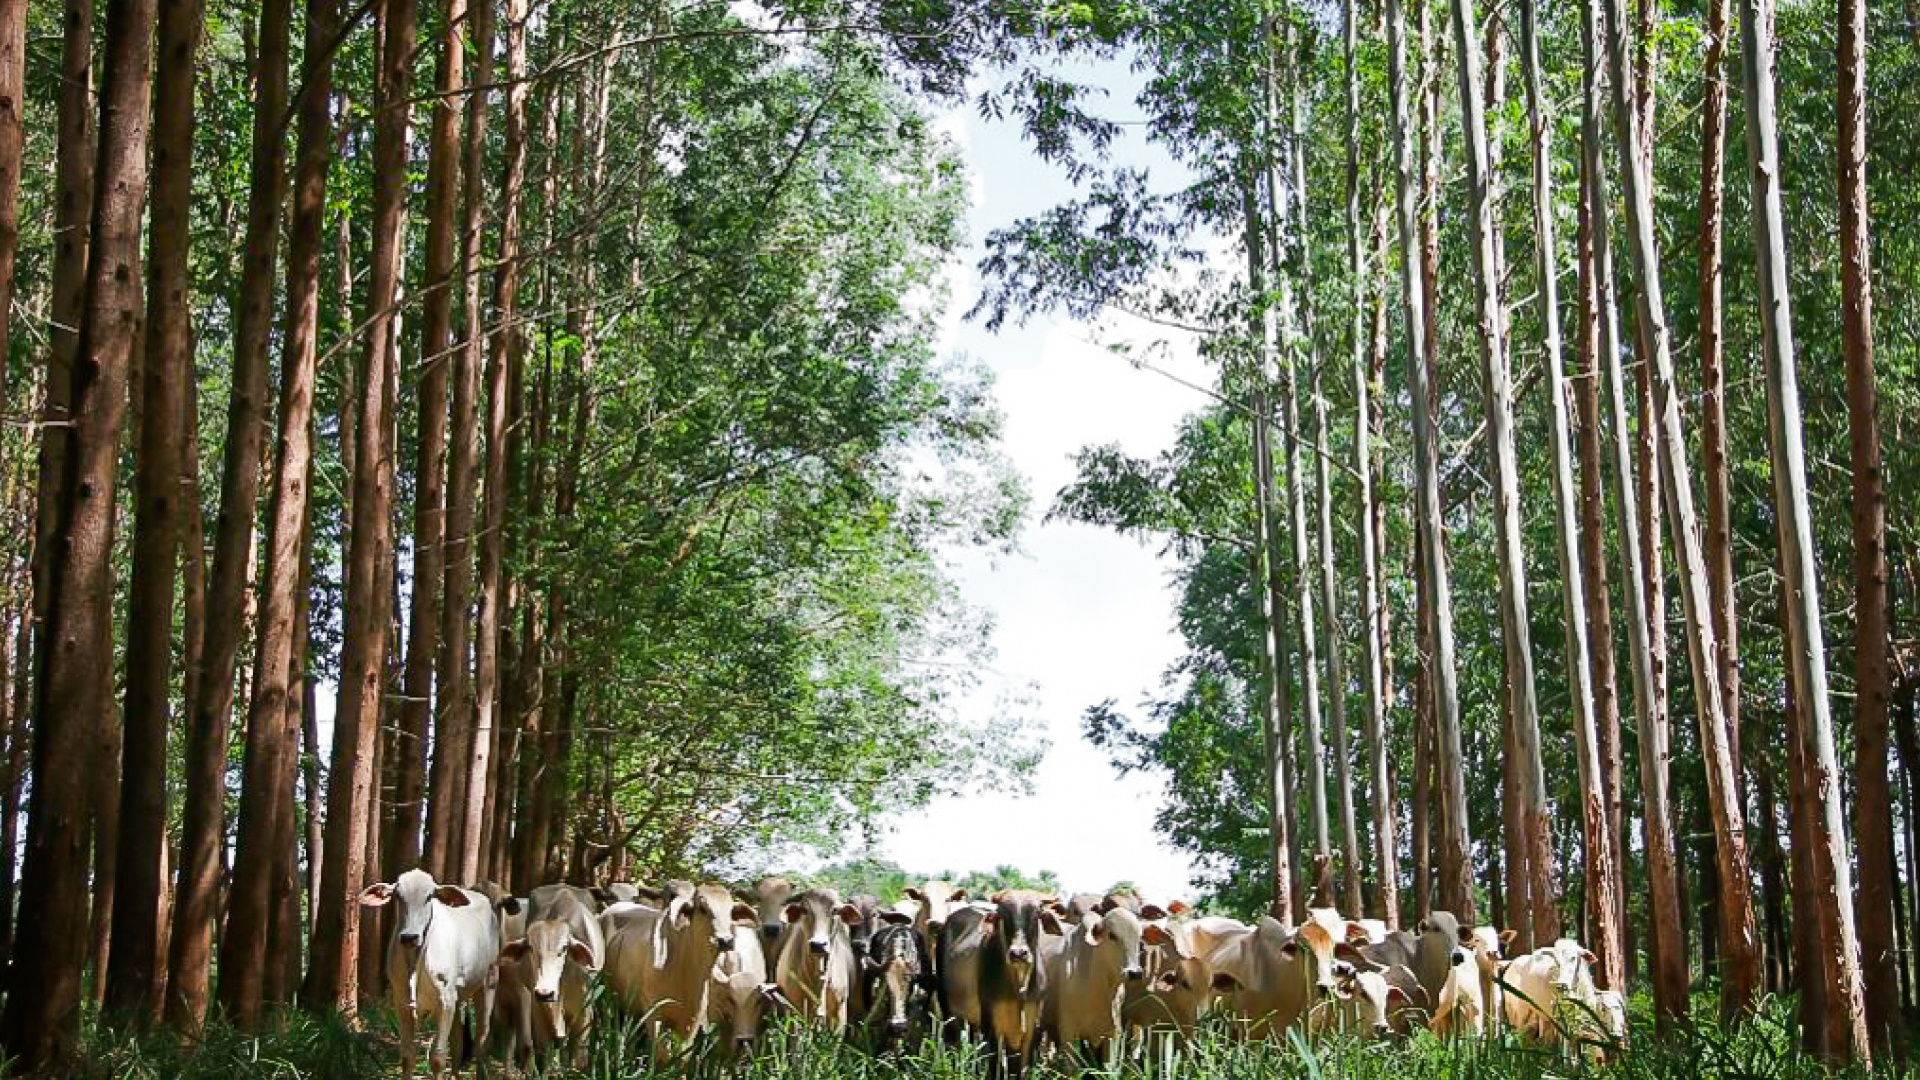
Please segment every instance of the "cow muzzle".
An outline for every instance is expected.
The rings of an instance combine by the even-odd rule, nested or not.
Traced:
[[[533,993],[535,1000],[544,1004],[550,1004],[556,1002],[559,996],[557,990],[545,989],[536,989]]]
[[[1007,956],[1010,961],[1017,964],[1024,964],[1031,961],[1031,951],[1025,946],[1015,946],[1008,949]]]
[[[734,947],[734,942],[730,936],[724,937],[715,936],[714,941],[714,946],[717,951],[722,952],[731,952]]]
[[[1127,981],[1132,982],[1141,981],[1144,977],[1144,969],[1137,967],[1132,967],[1124,969],[1124,976]]]
[[[828,942],[821,940],[815,939],[809,941],[809,951],[815,955],[823,955],[827,953],[828,949]]]
[[[908,1028],[908,1021],[903,1018],[893,1018],[888,1021],[888,1031],[895,1033],[904,1033]]]
[[[404,932],[399,935],[399,941],[402,946],[410,949],[419,947],[421,939],[421,935],[417,933],[406,933]]]

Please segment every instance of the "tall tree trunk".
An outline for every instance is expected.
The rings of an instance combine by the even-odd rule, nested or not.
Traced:
[[[1752,216],[1766,378],[1775,511],[1786,599],[1787,662],[1795,672],[1803,755],[1820,804],[1810,816],[1816,904],[1823,909],[1822,961],[1830,991],[1827,1050],[1837,1059],[1869,1064],[1872,1054],[1864,1002],[1859,947],[1854,926],[1852,869],[1833,736],[1810,509],[1779,184],[1780,168],[1774,108],[1773,10],[1771,0],[1740,0],[1747,142],[1754,212]],[[1847,283],[1849,390],[1860,381],[1854,369],[1862,344],[1862,280]],[[1865,222],[1849,218],[1845,260],[1865,269]],[[1865,854],[1876,860],[1886,855],[1886,831],[1875,831]],[[1723,892],[1746,892],[1744,876],[1723,875]],[[1864,155],[1864,136],[1841,153]],[[1884,757],[1884,712],[1880,721],[1880,749]]]
[[[143,414],[136,463],[136,511],[128,618],[123,755],[119,808],[121,817],[109,966],[94,977],[105,979],[105,1010],[143,1028],[155,1013],[161,869],[167,812],[167,743],[172,670],[172,629],[183,499],[182,473],[184,436],[189,420],[187,386],[193,377],[189,258],[194,126],[194,80],[201,21],[200,0],[161,0],[157,16],[152,141],[152,178],[145,342],[141,369]]]
[[[1608,0],[1607,38],[1617,138],[1623,149],[1629,246],[1633,257],[1640,331],[1653,367],[1651,373],[1658,415],[1659,470],[1665,499],[1671,544],[1677,558],[1690,665],[1717,846],[1720,879],[1730,886],[1719,890],[1725,946],[1722,1006],[1730,1012],[1750,1006],[1759,987],[1758,951],[1750,889],[1734,886],[1749,879],[1735,764],[1729,746],[1705,563],[1696,515],[1664,311],[1655,228],[1650,155],[1637,135],[1632,106],[1632,78],[1626,57],[1625,13],[1620,0]]]
[[[1606,814],[1606,836],[1620,892],[1617,907],[1622,964],[1617,973],[1625,980],[1632,972],[1632,950],[1628,943],[1631,921],[1624,890],[1628,875],[1624,846],[1623,761],[1612,613],[1608,587],[1600,391],[1601,367],[1599,359],[1601,300],[1597,277],[1595,214],[1584,152],[1579,174],[1577,257],[1578,273],[1578,374],[1570,383],[1578,415],[1577,438],[1580,475],[1580,548],[1592,675],[1593,701]]]
[[[482,286],[484,251],[484,154],[487,114],[487,95],[477,92],[467,98],[464,136],[461,275],[466,323],[464,339],[456,350],[447,492],[445,585],[438,681],[439,689],[429,813],[427,868],[441,879],[473,880],[460,877],[475,734],[476,703],[469,654],[473,636],[471,602],[474,574],[474,535],[478,509],[480,380],[488,333]],[[492,0],[480,0],[468,6],[475,40],[492,41]],[[491,47],[476,51],[472,84],[484,87],[492,82]]]
[[[448,0],[432,112],[426,187],[427,221],[417,451],[415,470],[413,555],[403,687],[397,742],[399,749],[386,845],[388,881],[420,861],[421,796],[424,790],[429,719],[433,712],[434,672],[442,623],[440,603],[444,577],[448,366],[453,363],[452,317],[454,293],[455,237],[460,147],[456,101],[463,91],[468,8],[466,0]]]
[[[1899,959],[1893,927],[1897,876],[1893,858],[1893,823],[1888,776],[1888,714],[1890,649],[1885,542],[1885,497],[1878,426],[1872,315],[1872,288],[1866,168],[1866,5],[1859,0],[1841,0],[1839,24],[1838,152],[1843,298],[1842,333],[1847,382],[1852,500],[1856,697],[1855,731],[1856,783],[1855,826],[1859,840],[1859,934],[1867,1021],[1874,1046],[1884,1054],[1891,1046],[1899,1001]]]
[[[1298,400],[1298,370],[1301,358],[1310,347],[1297,320],[1305,290],[1295,291],[1295,268],[1290,264],[1294,230],[1303,226],[1287,174],[1291,167],[1284,149],[1277,149],[1264,161],[1264,181],[1268,204],[1266,249],[1275,296],[1269,324],[1277,336],[1277,345],[1269,354],[1279,370],[1282,414],[1275,418],[1285,424],[1284,460],[1288,534],[1291,540],[1292,598],[1297,607],[1301,689],[1307,747],[1306,781],[1313,829],[1315,877],[1331,860],[1330,828],[1327,805],[1316,622],[1309,568],[1308,514],[1299,458],[1301,442]],[[1269,16],[1265,29],[1264,70],[1264,128],[1273,147],[1284,148],[1280,100],[1280,57],[1289,47],[1278,16]]]
[[[484,826],[499,705],[499,659],[506,592],[504,557],[507,507],[510,500],[507,469],[512,431],[508,424],[509,373],[516,364],[522,336],[516,323],[520,265],[521,202],[525,168],[526,34],[526,0],[506,0],[507,79],[498,263],[493,290],[494,323],[488,356],[487,437],[484,514],[479,546],[479,608],[475,641],[475,734],[469,784],[462,867],[467,881],[477,877],[485,844]]]
[[[1625,899],[1611,838],[1606,783],[1595,714],[1584,565],[1579,543],[1578,496],[1574,488],[1567,381],[1563,371],[1551,176],[1551,146],[1540,70],[1537,0],[1523,0],[1520,13],[1522,62],[1532,147],[1534,226],[1538,266],[1538,294],[1551,419],[1559,565],[1563,585],[1568,671],[1581,797],[1583,833],[1589,876],[1587,902],[1593,944],[1603,985],[1619,989],[1626,984],[1618,913]],[[1536,882],[1550,882],[1551,848],[1536,849]],[[1550,908],[1558,893],[1547,892],[1536,903],[1536,930],[1542,929],[1537,911]],[[1536,842],[1544,838],[1544,815],[1537,826]],[[1544,791],[1538,793],[1544,813]]]
[[[355,1009],[359,919],[357,895],[363,884],[368,815],[374,800],[374,763],[391,602],[391,487],[388,467],[390,415],[389,381],[395,300],[402,262],[406,213],[405,160],[415,28],[414,0],[384,0],[381,60],[384,75],[375,112],[373,258],[369,282],[367,342],[360,371],[357,457],[353,483],[354,520],[347,560],[343,645],[330,772],[323,886],[309,967],[300,996],[309,1009],[335,1008],[350,1015]]]
[[[1408,313],[1417,517],[1421,540],[1419,576],[1427,583],[1432,654],[1430,662],[1443,823],[1440,903],[1468,922],[1474,921],[1473,888],[1470,870],[1470,844],[1454,653],[1450,586],[1447,573],[1439,483],[1438,439],[1429,400],[1427,344],[1423,334],[1426,298],[1422,261],[1412,256],[1418,249],[1409,116],[1405,19],[1399,0],[1388,0],[1387,11],[1390,64],[1389,86],[1393,121],[1392,136],[1401,245],[1408,256],[1402,259],[1404,302]]]
[[[1350,359],[1354,389],[1354,458],[1362,520],[1359,535],[1361,559],[1360,594],[1367,694],[1365,742],[1374,845],[1373,857],[1377,886],[1373,912],[1395,930],[1399,927],[1398,867],[1393,798],[1388,774],[1387,717],[1383,648],[1384,591],[1379,587],[1381,570],[1376,525],[1380,504],[1373,481],[1372,400],[1375,391],[1370,375],[1363,299],[1369,294],[1368,271],[1362,255],[1359,164],[1360,118],[1357,48],[1359,34],[1357,0],[1343,0],[1343,63],[1348,137],[1345,200],[1348,255]],[[1358,843],[1349,840],[1349,860],[1356,858]],[[1334,679],[1336,691],[1344,690],[1345,678]],[[1322,598],[1331,613],[1333,597]],[[1349,900],[1355,911],[1367,909]],[[1328,499],[1323,489],[1323,510]]]
[[[107,10],[98,171],[71,395],[70,454],[62,471],[43,655],[37,667],[33,775],[20,908],[34,916],[20,921],[10,985],[34,992],[9,994],[0,1025],[0,1040],[22,1073],[40,1070],[72,1053],[78,1040],[82,966],[86,952],[89,790],[102,770],[98,752],[102,724],[112,724],[112,566],[115,472],[140,313],[141,219],[145,186],[149,68],[155,16],[153,0],[110,0]]]
[[[1667,733],[1653,699],[1654,664],[1641,551],[1642,529],[1637,501],[1629,403],[1620,359],[1609,221],[1609,202],[1601,143],[1602,105],[1600,48],[1604,22],[1600,0],[1585,0],[1581,25],[1583,53],[1583,172],[1589,189],[1585,200],[1591,208],[1599,357],[1604,360],[1613,438],[1615,498],[1619,521],[1621,576],[1639,742],[1655,1005],[1662,1025],[1686,1016],[1688,986],[1684,947],[1679,936],[1678,869],[1666,772],[1660,765],[1666,752]]]
[[[15,271],[19,234],[19,193],[24,162],[24,118],[28,0],[0,0],[0,342],[11,342],[11,311],[15,287]],[[0,351],[0,409],[12,407],[6,396],[8,369],[7,356]],[[5,454],[0,450],[0,474],[5,474]]]
[[[281,820],[293,817],[292,763],[297,759],[298,739],[285,725],[290,696],[297,692],[293,657],[304,647],[299,639],[302,569],[310,531],[307,527],[313,454],[312,424],[318,355],[320,263],[333,135],[329,110],[333,62],[326,46],[338,28],[336,0],[308,0],[305,36],[307,58],[297,113],[298,143],[288,241],[286,305],[276,453],[269,503],[266,551],[253,678],[250,693],[233,878],[221,951],[221,1001],[229,1021],[244,1030],[257,1029],[261,1020],[272,900],[283,848]]]
[[[1269,399],[1265,390],[1266,375],[1264,359],[1248,374],[1250,423],[1255,472],[1255,497],[1258,534],[1250,562],[1262,610],[1261,705],[1269,820],[1270,869],[1273,897],[1269,915],[1290,922],[1294,906],[1291,846],[1291,815],[1284,730],[1290,719],[1287,698],[1285,607],[1283,592],[1277,587],[1280,544],[1279,506],[1274,486]],[[1255,168],[1247,167],[1241,190],[1249,294],[1256,299],[1249,311],[1249,333],[1260,349],[1271,352],[1273,319],[1264,302],[1267,263]]]

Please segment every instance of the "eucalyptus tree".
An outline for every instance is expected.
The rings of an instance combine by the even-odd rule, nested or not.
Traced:
[[[1859,942],[1856,935],[1852,870],[1831,716],[1812,524],[1807,487],[1805,439],[1799,391],[1780,188],[1780,157],[1775,110],[1775,51],[1771,0],[1741,0],[1742,66],[1754,238],[1776,520],[1787,635],[1785,658],[1797,693],[1791,725],[1818,807],[1807,807],[1806,827],[1815,893],[1808,899],[1819,912],[1821,969],[1828,996],[1826,1052],[1870,1067],[1872,1051],[1863,996]],[[1740,893],[1746,878],[1728,877]],[[1863,243],[1863,231],[1848,240]],[[1849,220],[1859,231],[1865,223]]]

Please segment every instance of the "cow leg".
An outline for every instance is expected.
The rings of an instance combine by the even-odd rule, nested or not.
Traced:
[[[400,1076],[404,1078],[411,1078],[416,1069],[418,1052],[415,1010],[402,999],[396,1002],[395,1010],[397,1019],[401,1061]]]
[[[457,1015],[458,1002],[445,986],[435,988],[439,991],[436,1033],[429,1060],[431,1075],[437,1080],[449,1073],[448,1065],[450,1044]]]

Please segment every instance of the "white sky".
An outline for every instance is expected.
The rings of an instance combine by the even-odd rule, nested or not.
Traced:
[[[1129,454],[1149,456],[1171,446],[1179,418],[1206,403],[1194,392],[1094,346],[1095,328],[1055,316],[990,336],[980,325],[955,323],[952,346],[985,362],[996,375],[995,397],[1005,417],[1002,451],[1025,476],[1033,502],[1015,556],[967,552],[957,557],[959,585],[968,601],[995,614],[997,658],[980,691],[960,707],[968,720],[990,720],[1000,692],[1034,686],[1028,712],[1052,744],[1027,796],[993,793],[947,798],[897,821],[880,842],[881,853],[913,871],[972,871],[1010,864],[1030,873],[1052,869],[1070,890],[1102,890],[1119,880],[1131,880],[1152,898],[1189,898],[1190,862],[1158,839],[1151,825],[1162,800],[1162,780],[1150,775],[1117,776],[1105,754],[1080,738],[1080,718],[1086,708],[1108,698],[1133,715],[1180,651],[1168,571],[1155,549],[1098,527],[1041,521],[1058,491],[1074,477],[1070,456],[1085,445],[1118,442]],[[973,269],[989,231],[1075,197],[1064,177],[1033,159],[1012,123],[984,121],[969,108],[941,120],[964,154],[973,181],[972,248],[952,281],[956,317],[977,299],[979,284]],[[1211,378],[1190,350],[1155,363],[1204,386]],[[1136,136],[1116,152],[1129,163],[1167,163]],[[1105,109],[1116,117],[1134,111],[1122,92]]]

